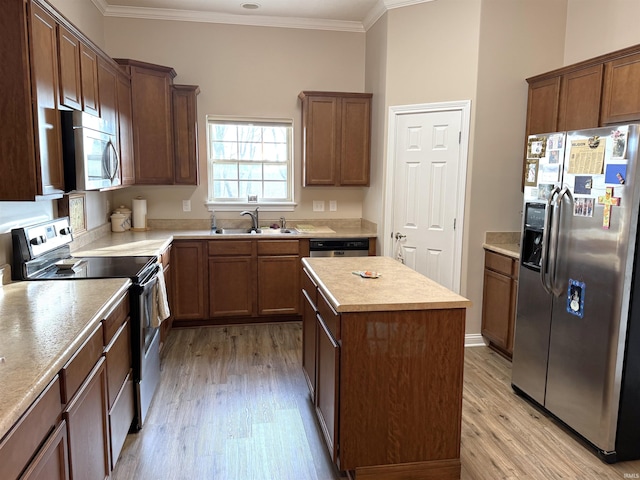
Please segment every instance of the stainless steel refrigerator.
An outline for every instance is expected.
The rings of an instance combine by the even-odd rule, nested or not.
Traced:
[[[512,371],[512,385],[515,390],[543,408],[587,441],[608,462],[640,458],[640,286],[636,276],[640,269],[638,254],[638,225],[640,198],[640,171],[638,167],[638,147],[640,125],[624,125],[580,131],[530,136],[528,140],[518,296]]]

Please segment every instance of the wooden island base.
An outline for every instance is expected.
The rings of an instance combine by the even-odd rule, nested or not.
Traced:
[[[365,260],[339,259],[304,259],[303,293],[305,300],[303,320],[303,367],[321,430],[335,465],[355,480],[402,480],[423,479],[456,480],[460,478],[460,445],[466,308],[470,302],[394,260],[384,257],[369,257]],[[373,270],[382,274],[378,280],[363,279],[351,273],[355,270]]]

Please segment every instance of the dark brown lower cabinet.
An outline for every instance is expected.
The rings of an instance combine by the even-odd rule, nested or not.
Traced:
[[[311,300],[306,290],[303,290],[303,312],[302,319],[303,339],[302,362],[303,372],[309,388],[312,400],[315,398],[316,380],[316,370],[317,330],[316,309],[315,305]]]
[[[51,435],[20,480],[67,480],[70,478],[68,457],[67,423],[63,420]]]
[[[519,263],[516,259],[490,251],[485,251],[485,261],[481,333],[489,341],[489,345],[507,358],[511,358],[513,350],[513,340],[515,325],[516,307]]]
[[[107,409],[107,384],[105,362],[104,357],[100,357],[97,363],[78,391],[68,404],[63,414],[68,426],[71,480],[102,480],[109,477],[109,445]]]

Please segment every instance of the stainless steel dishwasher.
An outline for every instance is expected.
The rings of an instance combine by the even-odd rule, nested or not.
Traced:
[[[310,257],[349,257],[368,256],[369,252],[369,238],[328,238],[326,239],[310,239]]]

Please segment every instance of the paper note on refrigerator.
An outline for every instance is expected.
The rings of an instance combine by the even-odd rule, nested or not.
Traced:
[[[601,174],[603,170],[606,141],[594,137],[576,140],[572,140],[570,149],[568,170],[567,173],[572,174]]]

